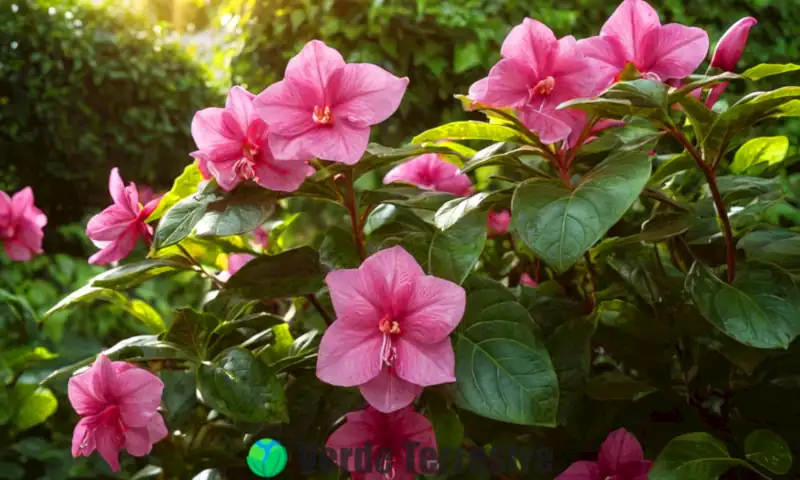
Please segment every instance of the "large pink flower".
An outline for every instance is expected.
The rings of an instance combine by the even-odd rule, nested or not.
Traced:
[[[226,190],[231,190],[242,181],[253,180],[261,186],[271,190],[286,192],[295,191],[314,170],[307,163],[308,157],[302,157],[298,155],[274,156],[267,141],[268,135],[267,123],[255,114],[253,108],[254,95],[241,87],[235,86],[230,91],[224,108],[207,108],[196,113],[192,123],[191,132],[199,150],[191,154],[216,178],[219,185]]]
[[[395,167],[387,173],[383,181],[386,185],[393,182],[404,182],[412,184],[422,189],[449,193],[459,196],[468,195],[472,192],[473,188],[470,178],[466,174],[460,173],[459,168],[455,165],[442,159],[438,154],[431,153],[415,157]]]
[[[110,173],[109,184],[109,190],[114,203],[92,218],[87,225],[86,234],[92,241],[101,250],[90,257],[89,264],[105,264],[123,259],[133,250],[139,237],[142,237],[149,246],[152,242],[153,229],[145,221],[150,214],[156,209],[160,199],[151,200],[147,205],[142,206],[139,201],[139,194],[135,183],[125,186],[117,168],[113,168]]]
[[[549,144],[562,140],[568,136],[571,130],[568,122],[564,117],[569,114],[562,110],[555,110],[558,105],[568,100],[595,96],[601,88],[594,66],[582,53],[582,48],[572,35],[557,39],[551,30],[540,22],[527,18],[522,23],[515,27],[504,41],[501,51],[502,59],[492,69],[487,79],[476,82],[470,89],[470,97],[477,102],[498,107],[510,107],[517,110],[522,121],[530,129],[538,134],[542,142]]]
[[[608,479],[621,480],[647,480],[652,462],[644,459],[643,452],[641,446],[635,437],[622,427],[608,435],[600,449],[597,462],[585,461],[579,461],[574,463],[554,480],[604,480]]]
[[[4,192],[0,190],[0,238],[3,242],[6,253],[12,261],[28,261],[36,254],[42,254],[43,227],[47,224],[47,216],[34,205],[34,196],[31,187],[26,187],[10,197]]]
[[[114,472],[120,471],[119,454],[123,448],[131,455],[139,457],[149,454],[153,445],[167,436],[168,432],[162,417],[157,411],[161,401],[164,384],[156,375],[125,362],[111,361],[101,353],[89,370],[71,378],[68,384],[68,395],[71,405],[82,418],[75,427],[72,443],[72,457],[90,456],[96,449]]]
[[[435,436],[431,423],[426,417],[414,411],[413,407],[409,406],[387,415],[378,411],[371,407],[347,414],[345,423],[329,437],[326,446],[338,454],[348,449],[356,454],[343,459],[338,455],[331,459],[344,469],[352,473],[352,480],[384,480],[388,478],[395,480],[413,480],[417,473],[430,474],[434,473],[437,467],[436,463],[421,465],[421,452],[425,449],[436,452],[437,448]],[[404,446],[410,442],[415,443],[413,451]],[[359,458],[359,451],[366,452],[366,458]],[[409,449],[413,452],[413,458],[407,458]]]
[[[628,63],[632,63],[644,77],[663,82],[669,79],[680,79],[688,76],[695,71],[705,58],[708,51],[709,41],[707,33],[700,28],[674,24],[661,25],[657,12],[644,0],[624,0],[602,27],[600,36],[583,40],[585,54],[597,61],[597,70],[607,86],[617,79]]]
[[[340,270],[329,273],[326,279],[337,318],[324,333],[318,353],[317,376],[326,383],[345,387],[360,386],[361,393],[374,408],[385,413],[396,411],[412,403],[425,386],[454,382],[454,355],[449,336],[460,321],[465,309],[465,291],[454,283],[432,276],[427,276],[411,255],[398,246],[375,253],[357,269]]]
[[[367,148],[371,126],[383,122],[397,110],[408,84],[408,78],[398,78],[376,65],[355,63],[348,65],[338,51],[317,40],[313,40],[305,45],[301,52],[289,61],[283,80],[271,85],[256,97],[255,110],[269,125],[271,146],[276,155],[285,158],[307,155],[322,159],[352,164],[357,163]]]

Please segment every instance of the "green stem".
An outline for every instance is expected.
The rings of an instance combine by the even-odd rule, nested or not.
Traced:
[[[200,273],[210,279],[214,283],[216,287],[220,289],[224,287],[224,283],[212,274],[205,269],[200,262],[193,257],[182,245],[176,244],[186,258],[193,264]]]
[[[359,220],[358,210],[358,205],[355,194],[355,191],[352,168],[346,172],[346,175],[349,192],[349,198],[346,207],[350,215],[352,228],[354,237],[360,258],[362,262],[366,259],[366,253],[364,244],[362,227]]]

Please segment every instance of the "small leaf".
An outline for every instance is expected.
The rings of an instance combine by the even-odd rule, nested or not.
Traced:
[[[133,299],[124,307],[127,311],[138,319],[149,329],[151,333],[158,334],[165,331],[166,327],[159,313],[144,301],[137,299]]]
[[[614,155],[590,171],[578,185],[571,189],[560,181],[534,178],[522,183],[515,192],[512,201],[512,224],[524,242],[548,265],[563,272],[577,262],[624,214],[636,200],[647,182],[650,172],[650,160],[646,153],[633,151]]]
[[[176,244],[188,236],[202,218],[210,201],[199,200],[194,197],[188,197],[179,202],[169,210],[166,213],[161,219],[157,227],[154,235],[152,249],[156,250]]]
[[[653,186],[659,186],[674,175],[675,175],[684,171],[696,168],[696,164],[692,157],[687,152],[682,152],[671,157],[666,161],[659,165],[648,181],[648,185]]]
[[[594,333],[594,325],[583,318],[575,318],[557,328],[547,339],[547,345],[559,382],[559,395],[558,418],[560,424],[565,424],[569,415],[575,407],[584,392],[591,362],[591,339]]]
[[[289,423],[288,410],[283,387],[275,374],[264,364],[256,359],[250,351],[240,348],[233,348],[225,353],[223,357],[213,364],[203,364],[198,368],[197,375],[198,392],[206,405],[235,420],[250,422],[274,422],[279,421]]]
[[[326,266],[333,269],[352,268],[357,268],[361,263],[358,251],[354,241],[352,230],[334,226],[325,233],[319,248],[319,252],[320,262]]]
[[[605,372],[589,379],[586,387],[588,396],[598,400],[619,400],[636,401],[644,396],[657,390],[641,382],[635,380],[619,372]]]
[[[698,432],[682,435],[672,439],[660,453],[648,475],[650,480],[680,480],[684,479],[701,480],[717,480],[725,471],[734,466],[749,466],[746,462],[730,457],[727,449],[723,443],[707,433]]]
[[[479,45],[475,42],[470,42],[463,44],[457,44],[455,54],[453,67],[456,74],[459,74],[478,66],[482,64],[483,59],[481,54]]]
[[[273,255],[260,255],[246,264],[234,275],[227,282],[221,293],[229,292],[238,294],[248,299],[260,300],[267,299],[292,297],[315,293],[324,286],[324,278],[327,272],[321,263],[317,252],[308,246],[298,247]]]
[[[783,229],[771,229],[750,232],[739,240],[737,248],[744,250],[749,260],[770,263],[786,268],[800,268],[800,233]]]
[[[45,387],[37,387],[30,385],[18,383],[14,391],[15,402],[17,408],[13,418],[13,423],[19,431],[24,431],[42,423],[55,413],[57,408],[58,402],[55,396],[51,390]],[[28,392],[30,386],[30,392]]]
[[[277,197],[276,193],[259,187],[239,186],[224,198],[208,205],[207,209],[201,220],[196,225],[196,236],[213,236],[222,237],[249,233],[261,225],[267,220],[274,210]]]
[[[459,121],[446,124],[426,131],[413,138],[410,143],[416,145],[428,142],[435,142],[441,140],[485,140],[497,142],[514,141],[520,141],[519,132],[506,126],[489,124],[489,123],[474,121]]]
[[[102,299],[107,300],[113,303],[122,304],[127,304],[127,298],[122,294],[113,290],[89,285],[85,285],[62,299],[54,306],[45,313],[43,317],[48,317],[54,313],[58,312],[78,303],[92,301],[98,299]]]
[[[792,465],[792,455],[790,447],[783,438],[770,430],[763,429],[751,432],[745,439],[745,455],[747,459],[778,475],[784,475],[788,473]]]
[[[508,191],[496,191],[492,192],[480,192],[468,197],[459,197],[449,201],[442,205],[436,213],[434,220],[436,227],[444,231],[456,224],[460,220],[471,212],[488,210],[494,203],[504,198],[510,196]]]
[[[181,200],[197,192],[197,187],[203,179],[202,175],[197,166],[193,163],[185,168],[181,175],[176,178],[170,191],[165,194],[161,199],[157,207],[147,219],[147,223],[160,219],[170,209]]]
[[[123,290],[137,286],[151,278],[165,274],[183,270],[190,269],[191,265],[185,260],[179,257],[169,259],[148,259],[133,263],[125,264],[109,270],[93,278],[89,284],[100,287]]]
[[[729,284],[721,280],[705,265],[696,262],[686,278],[686,288],[692,296],[698,308],[705,318],[722,331],[739,342],[757,348],[787,348],[800,332],[800,293],[790,280],[781,276],[778,272],[764,269],[749,268],[737,269],[734,284]]]
[[[207,341],[211,333],[218,326],[219,322],[217,318],[210,314],[197,312],[189,308],[182,308],[175,313],[172,324],[164,337],[164,340],[187,348],[199,360],[205,359],[206,353]]]
[[[428,261],[430,274],[461,284],[473,269],[477,263],[483,250],[487,236],[487,212],[475,212],[462,218],[446,231],[436,233],[431,241]]]
[[[737,174],[742,174],[747,171],[751,170],[750,174],[757,175],[767,167],[777,164],[783,161],[787,154],[789,146],[788,138],[784,136],[776,136],[774,137],[760,137],[751,139],[739,148],[730,167],[733,172]]]
[[[746,70],[742,75],[742,76],[755,81],[769,76],[792,72],[795,71],[800,70],[800,65],[788,63],[789,64],[769,64],[765,63],[757,65]]]
[[[494,304],[487,301],[482,309],[476,309],[471,294],[468,298],[468,310],[471,316],[469,321],[464,319],[455,333],[456,390],[454,399],[458,406],[488,418],[511,423],[527,425],[555,426],[559,395],[558,379],[546,347],[536,333],[538,328],[524,308],[516,302],[495,299]]]

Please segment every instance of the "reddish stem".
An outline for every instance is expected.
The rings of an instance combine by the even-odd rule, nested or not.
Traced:
[[[361,223],[359,220],[358,211],[358,206],[355,195],[355,191],[352,170],[349,170],[346,174],[347,181],[349,189],[349,201],[346,206],[349,212],[351,220],[351,224],[356,244],[361,261],[366,260],[366,253],[363,238],[363,233]]]

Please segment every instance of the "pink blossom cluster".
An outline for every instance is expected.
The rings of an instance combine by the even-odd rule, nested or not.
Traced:
[[[34,255],[43,253],[42,247],[43,235],[43,228],[47,223],[47,216],[34,205],[34,196],[31,187],[26,187],[10,197],[4,192],[0,190],[0,239],[8,257],[13,261],[29,261]]]

